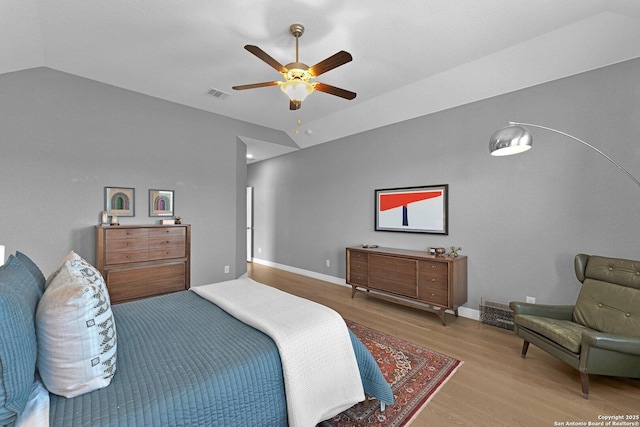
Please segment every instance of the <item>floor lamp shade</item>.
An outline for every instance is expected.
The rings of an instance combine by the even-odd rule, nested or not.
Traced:
[[[491,136],[489,148],[490,150],[490,154],[494,156],[502,156],[520,153],[528,150],[532,148],[533,138],[530,132],[522,126],[518,125],[509,125],[498,130]]]
[[[578,142],[596,152],[618,168],[622,172],[640,188],[640,181],[627,170],[605,153],[596,147],[576,137],[564,132],[544,126],[529,123],[509,122],[509,126],[504,127],[494,132],[489,141],[489,150],[491,155],[496,156],[508,155],[520,153],[526,151],[532,147],[533,139],[531,134],[525,126],[534,127],[556,133]]]

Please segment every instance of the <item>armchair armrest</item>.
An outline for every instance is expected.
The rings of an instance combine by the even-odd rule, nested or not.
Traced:
[[[640,356],[640,337],[605,333],[593,330],[589,330],[582,333],[582,343],[591,346],[623,353]]]
[[[514,301],[510,303],[510,308],[514,311],[514,315],[522,314],[538,316],[552,318],[560,320],[572,320],[574,307],[573,305],[551,305],[533,304],[522,302]]]

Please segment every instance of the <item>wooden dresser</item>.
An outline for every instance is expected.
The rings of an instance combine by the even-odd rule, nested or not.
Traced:
[[[96,266],[105,279],[112,304],[188,289],[190,285],[190,225],[133,225],[129,226],[96,226]]]
[[[426,252],[400,249],[380,248],[347,247],[346,252],[346,282],[352,286],[352,299],[358,290],[365,290],[372,296],[436,313],[445,326],[445,310],[450,309],[458,316],[458,307],[467,302],[467,256],[454,257],[430,255]]]

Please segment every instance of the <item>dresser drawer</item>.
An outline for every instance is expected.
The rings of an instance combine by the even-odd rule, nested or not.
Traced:
[[[115,251],[133,251],[148,250],[148,242],[146,238],[134,238],[116,239],[108,238],[105,243],[105,248],[108,253]]]
[[[152,228],[148,229],[149,235],[151,239],[158,237],[167,236],[180,237],[184,238],[186,235],[186,231],[184,227],[167,227],[163,228]]]
[[[186,275],[186,262],[141,267],[122,270],[111,270],[107,272],[106,280],[109,293],[111,300],[120,302],[183,290],[187,288],[185,280]]]
[[[148,235],[148,228],[119,228],[115,227],[105,230],[105,239],[108,243],[108,241],[114,239],[127,239],[146,238]]]
[[[155,249],[149,249],[148,260],[157,260],[177,258],[184,258],[186,255],[184,246],[174,246],[168,245]]]
[[[105,258],[105,265],[114,265],[147,261],[149,257],[149,252],[145,244],[144,248],[136,250],[114,251],[110,251],[106,253]]]

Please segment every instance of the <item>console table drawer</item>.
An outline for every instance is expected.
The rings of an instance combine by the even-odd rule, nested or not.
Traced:
[[[418,296],[419,300],[432,304],[441,306],[448,307],[448,290],[436,289],[432,288],[428,288],[420,286],[418,292]]]
[[[448,265],[446,263],[418,261],[418,286],[441,290],[447,290],[449,285]]]
[[[368,268],[369,274],[369,286],[373,288],[383,290],[404,296],[417,297],[416,278],[416,270],[415,261],[409,259],[376,255],[370,255]]]

